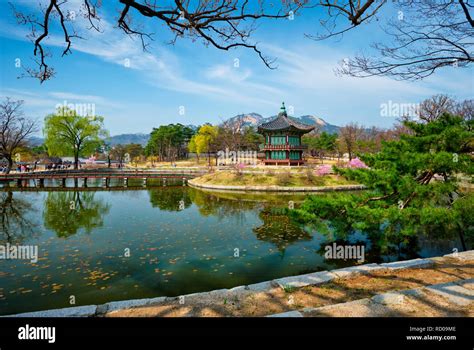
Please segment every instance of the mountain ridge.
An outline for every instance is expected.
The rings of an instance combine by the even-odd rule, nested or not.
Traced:
[[[256,128],[259,124],[268,122],[277,116],[264,117],[256,112],[252,112],[250,113],[240,114],[230,118],[221,123],[220,125],[226,124],[235,126],[239,123],[241,128],[249,126]],[[148,142],[150,135],[143,133],[126,133],[110,136],[109,141],[110,145],[113,146],[120,144],[125,144],[136,143],[145,146]],[[317,126],[320,131],[325,131],[329,133],[336,133],[340,130],[338,126],[328,123],[322,118],[311,115],[305,115],[298,117],[290,117],[292,119],[304,124]],[[30,143],[34,146],[40,146],[44,141],[43,137],[33,136],[30,139]],[[198,128],[196,125],[187,125],[195,130]]]
[[[277,116],[264,117],[258,113],[252,112],[253,113],[240,114],[226,120],[221,125],[225,123],[236,126],[241,123],[240,127],[245,127],[249,126],[256,127],[261,123],[265,123],[271,120]],[[331,124],[327,122],[323,119],[319,117],[312,115],[303,115],[299,117],[288,117],[301,123],[309,125],[315,125],[320,131],[324,131],[330,133],[336,133],[339,131],[339,127],[335,125]]]

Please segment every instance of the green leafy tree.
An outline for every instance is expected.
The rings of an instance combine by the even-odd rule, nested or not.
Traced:
[[[197,163],[199,163],[199,153],[197,152],[196,137],[198,136],[194,135],[190,140],[188,144],[188,151],[192,153],[195,153],[197,158]]]
[[[312,133],[310,134],[303,135],[302,140],[301,140],[303,144],[307,146],[307,149],[309,153],[313,156],[317,153],[318,149],[318,136]]]
[[[218,134],[218,128],[209,124],[205,124],[199,128],[199,130],[195,137],[194,141],[196,146],[196,153],[200,154],[201,153],[208,153],[208,162],[209,166],[211,165],[210,160],[210,153],[214,144],[214,142],[217,138]]]
[[[323,162],[323,158],[327,153],[334,152],[336,148],[337,136],[337,134],[331,134],[326,132],[322,132],[318,139],[317,144],[318,149],[319,147],[319,155],[322,162]]]
[[[410,134],[401,135],[400,140],[385,142],[380,152],[375,154],[365,154],[361,158],[370,167],[357,169],[343,168],[335,168],[338,173],[366,185],[368,190],[358,194],[337,194],[330,196],[310,196],[301,207],[293,212],[297,219],[315,224],[321,230],[343,236],[358,231],[363,231],[381,240],[394,240],[398,243],[402,243],[414,237],[424,236],[435,237],[458,237],[464,250],[471,244],[474,238],[474,228],[472,216],[474,197],[472,192],[463,191],[459,183],[461,176],[472,178],[474,171],[472,156],[474,135],[471,121],[445,113],[437,119],[427,123],[423,122],[404,121],[405,126],[411,130]]]
[[[111,158],[119,162],[119,165],[122,166],[126,158],[127,151],[127,147],[125,145],[119,144],[114,146],[113,146],[110,151],[110,154]]]
[[[45,119],[45,124],[43,132],[45,137],[45,144],[50,155],[55,156],[74,156],[74,169],[78,169],[79,161],[79,157],[90,154],[98,148],[104,138],[108,136],[107,132],[103,127],[103,117],[97,116],[81,116],[77,115],[76,111],[63,107],[59,107],[55,114],[48,115]]]
[[[163,125],[158,128],[154,128],[150,135],[149,141],[145,148],[145,154],[149,156],[158,156],[162,160],[167,160],[172,161],[185,156],[186,145],[190,140],[194,132],[191,128],[178,123],[176,124]]]
[[[252,127],[245,127],[243,131],[243,135],[244,147],[248,149],[257,151],[258,149],[259,144],[263,144],[264,142],[264,136],[256,132],[256,129]]]
[[[39,159],[47,157],[47,149],[45,145],[43,144],[37,146],[31,147],[31,152],[35,159]]]
[[[323,162],[323,159],[326,154],[335,152],[336,148],[337,140],[338,136],[334,133],[329,133],[324,131],[319,135],[307,135],[303,136],[302,142],[308,146],[308,150],[312,155],[316,154],[319,155],[321,162]]]

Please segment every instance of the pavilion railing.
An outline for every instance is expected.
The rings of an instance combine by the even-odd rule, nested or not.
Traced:
[[[265,144],[266,145],[262,145],[261,148],[263,150],[282,150],[301,149],[307,149],[307,145],[297,145],[285,144],[281,145]]]

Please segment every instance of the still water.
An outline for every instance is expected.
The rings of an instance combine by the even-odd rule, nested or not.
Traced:
[[[297,208],[305,195],[268,195],[225,193],[210,193],[182,186],[170,186],[118,191],[40,191],[24,192],[3,190],[0,194],[0,245],[37,245],[39,257],[36,263],[25,260],[0,260],[0,315],[72,306],[70,302],[72,295],[76,305],[98,304],[116,300],[164,296],[172,296],[260,282],[280,277],[354,265],[356,260],[328,260],[324,258],[324,247],[337,239],[294,223],[284,212],[291,200]],[[361,233],[356,232],[345,237],[343,243],[365,245],[366,262],[378,262],[419,257],[426,257],[449,253],[457,244],[457,240],[427,241],[422,239],[385,246],[383,250]]]

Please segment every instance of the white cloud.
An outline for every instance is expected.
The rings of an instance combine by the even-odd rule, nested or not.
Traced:
[[[246,61],[246,66],[234,67],[232,60],[226,63],[212,58],[199,61],[193,56],[207,55],[207,52],[196,47],[191,56],[183,54],[178,55],[173,52],[173,47],[160,45],[149,53],[143,52],[140,40],[132,40],[118,29],[102,14],[101,25],[103,33],[98,33],[93,30],[86,31],[87,40],[75,40],[72,49],[98,58],[105,62],[117,65],[137,72],[141,78],[154,88],[176,92],[184,101],[191,96],[202,96],[205,102],[211,101],[233,104],[240,112],[245,110],[263,113],[276,113],[282,100],[295,107],[295,115],[320,113],[322,117],[333,123],[343,123],[352,120],[365,120],[369,123],[377,123],[379,105],[389,100],[412,103],[417,102],[444,89],[472,91],[472,80],[469,90],[469,77],[454,79],[441,75],[416,83],[395,81],[385,77],[357,78],[335,76],[334,69],[339,61],[352,54],[341,49],[327,47],[313,42],[294,43],[284,48],[268,44],[262,44],[261,48],[265,53],[278,58],[278,70],[267,70],[258,59]],[[119,103],[105,99],[101,96],[76,94],[70,91],[55,91],[45,95],[44,99],[30,95],[27,102],[37,106],[46,106],[58,100],[75,100],[95,103],[112,108],[119,107]],[[10,38],[14,37],[26,41],[27,28],[9,25],[2,19],[0,23],[0,35]],[[56,47],[64,47],[63,36],[59,33],[48,38],[48,43]],[[79,28],[85,24],[84,20],[80,16],[74,26]],[[78,6],[80,0],[69,2],[71,7]],[[130,63],[130,67],[125,67],[126,62]],[[252,67],[250,62],[256,62]]]
[[[240,83],[247,80],[251,77],[252,73],[249,69],[244,69],[239,67],[236,67],[229,65],[218,64],[210,67],[206,70],[205,75],[208,79],[216,79],[230,82],[235,83]]]
[[[86,95],[78,94],[67,92],[49,92],[48,95],[54,98],[70,102],[80,102],[93,103],[105,107],[118,108],[122,107],[122,104],[107,99],[100,96],[92,95]]]
[[[334,70],[337,66],[339,62],[351,55],[340,51],[320,45],[314,44],[309,45],[299,46],[297,50],[290,50],[270,45],[263,45],[267,50],[278,57],[279,66],[279,70],[282,74],[277,75],[278,81],[282,83],[286,82],[299,89],[305,89],[312,90],[316,92],[322,90],[331,90],[340,94],[347,93],[381,94],[387,92],[395,94],[401,93],[405,94],[422,95],[429,95],[433,93],[434,89],[416,83],[400,81],[395,81],[387,77],[356,78],[347,76],[336,76]]]
[[[95,56],[107,62],[115,64],[141,72],[145,80],[152,85],[164,89],[194,95],[201,95],[213,99],[223,100],[230,99],[235,102],[239,101],[243,104],[256,104],[273,105],[272,99],[268,99],[268,95],[281,92],[262,84],[257,84],[247,81],[251,76],[251,71],[242,69],[237,72],[232,72],[223,65],[204,67],[203,71],[197,71],[193,77],[185,75],[182,71],[183,60],[162,45],[152,53],[144,52],[140,41],[131,39],[116,28],[102,15],[100,26],[102,33],[91,30],[87,31],[87,40],[75,39],[71,49]],[[28,32],[24,27],[12,26],[0,21],[0,35],[11,38],[12,37],[26,41]],[[64,40],[61,34],[51,34],[43,45],[49,45],[57,47],[64,47]],[[81,17],[77,17],[76,28],[87,25]]]
[[[15,100],[25,100],[25,111],[32,116],[41,118],[55,111],[56,107],[60,104],[77,104],[81,103],[86,104],[95,104],[97,109],[117,109],[121,107],[121,104],[104,98],[99,96],[89,95],[84,95],[67,92],[52,92],[38,93],[26,90],[13,89],[9,88],[4,88],[0,93],[0,98],[4,99],[4,98],[9,97]]]

